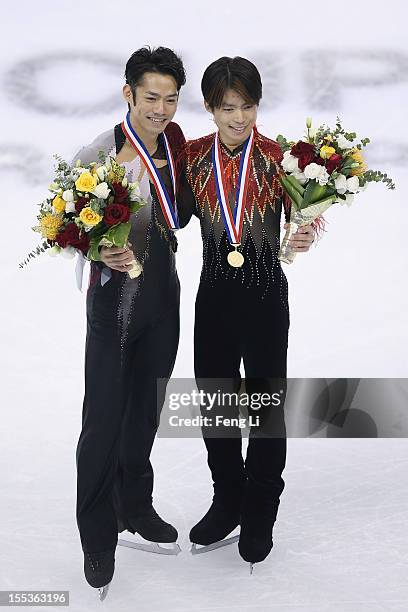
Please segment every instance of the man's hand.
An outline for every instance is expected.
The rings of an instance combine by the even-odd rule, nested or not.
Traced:
[[[315,233],[313,228],[310,224],[299,228],[289,241],[289,246],[296,252],[307,252],[315,239]],[[283,228],[287,229],[290,225],[286,222]]]
[[[133,252],[130,247],[132,246],[130,242],[128,247],[124,248],[110,247],[102,246],[100,253],[101,261],[107,266],[114,270],[121,272],[127,272],[132,262],[135,258]]]

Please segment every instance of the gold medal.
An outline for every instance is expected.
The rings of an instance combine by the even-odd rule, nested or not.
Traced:
[[[237,268],[242,266],[244,262],[244,256],[238,251],[236,247],[235,246],[235,250],[230,252],[227,257],[227,260],[229,264],[233,267]]]
[[[235,250],[228,253],[227,258],[229,265],[235,268],[239,268],[243,266],[245,260],[243,255],[237,249],[240,244],[243,228],[245,205],[250,173],[250,166],[254,141],[254,128],[249,138],[245,141],[241,156],[242,155],[235,197],[235,207],[233,213],[228,201],[229,196],[227,191],[219,137],[218,132],[215,136],[212,151],[213,169],[216,187],[217,196],[227,234],[228,240]]]

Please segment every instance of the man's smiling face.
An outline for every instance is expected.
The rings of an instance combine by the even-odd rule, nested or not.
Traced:
[[[172,120],[177,110],[178,96],[177,85],[175,80],[172,76],[153,72],[146,72],[143,76],[142,81],[136,87],[134,96],[129,85],[125,85],[123,89],[124,96],[130,107],[130,119],[137,132],[138,129],[153,136],[163,132],[167,126]]]

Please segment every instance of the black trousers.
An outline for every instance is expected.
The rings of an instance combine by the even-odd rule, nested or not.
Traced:
[[[83,408],[82,429],[77,448],[77,519],[83,551],[92,552],[111,550],[117,546],[117,518],[137,516],[152,504],[153,472],[149,457],[159,422],[159,415],[164,399],[157,394],[157,378],[169,378],[173,369],[179,341],[179,311],[177,307],[151,322],[136,334],[130,335],[123,347],[115,327],[101,317],[97,322],[88,320],[85,365],[85,394]]]
[[[220,389],[225,393],[237,393],[241,386],[240,365],[243,360],[245,372],[245,392],[253,399],[259,399],[259,394],[266,393],[270,395],[282,393],[279,406],[249,408],[248,413],[259,417],[259,425],[251,428],[245,462],[242,455],[242,440],[240,427],[202,427],[203,436],[208,454],[208,464],[212,474],[215,494],[234,506],[242,497],[243,485],[259,498],[277,503],[285,485],[282,475],[286,460],[286,433],[283,408],[286,386],[289,313],[286,300],[282,299],[278,288],[261,299],[256,289],[245,288],[239,282],[221,281],[213,286],[201,281],[196,301],[194,341],[195,375],[199,389],[213,393]],[[213,417],[218,414],[233,418],[237,413],[237,409],[223,404],[212,409]],[[208,410],[201,408],[202,414],[209,416]]]

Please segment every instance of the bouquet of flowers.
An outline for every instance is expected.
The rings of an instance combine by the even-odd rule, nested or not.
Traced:
[[[113,158],[106,158],[103,152],[99,152],[99,162],[93,162],[88,165],[82,165],[79,159],[72,167],[59,157],[55,156],[57,162],[55,179],[49,187],[50,195],[39,205],[38,224],[33,230],[41,234],[45,240],[20,263],[21,268],[37,255],[48,250],[50,255],[61,254],[69,259],[79,252],[90,260],[100,260],[99,248],[103,246],[124,248],[127,244],[131,227],[130,214],[136,212],[146,203],[140,196],[139,183],[128,183],[123,166],[118,165]],[[142,270],[141,263],[135,260],[128,273],[131,278],[139,276]]]
[[[279,178],[285,192],[291,200],[290,222],[279,252],[279,259],[287,263],[292,263],[295,257],[295,253],[288,244],[290,239],[300,226],[307,225],[316,221],[318,227],[319,217],[334,203],[351,205],[356,193],[365,189],[369,182],[384,182],[390,190],[395,188],[393,181],[384,173],[368,169],[363,157],[362,150],[371,141],[367,138],[357,139],[356,133],[348,133],[343,129],[340,119],[337,118],[335,130],[321,124],[317,129],[312,129],[312,121],[309,117],[306,121],[307,130],[304,138],[296,143],[287,141],[281,134],[276,139],[284,152],[282,164],[283,171]]]

